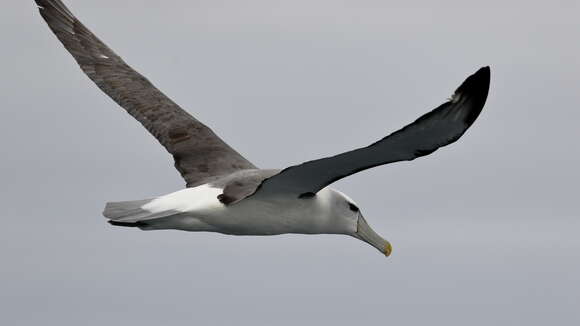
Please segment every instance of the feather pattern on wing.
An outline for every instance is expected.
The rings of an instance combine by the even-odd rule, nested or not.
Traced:
[[[479,115],[486,101],[488,93],[490,80],[490,67],[484,67],[466,79],[449,100],[430,112],[420,117],[416,121],[380,140],[366,147],[350,151],[334,156],[311,161],[286,168],[279,173],[263,181],[252,196],[280,194],[288,194],[297,196],[314,194],[330,184],[345,177],[366,169],[385,164],[400,161],[409,161],[430,154],[439,148],[457,141],[473,123]]]
[[[167,97],[140,74],[134,70],[106,45],[102,42],[75,17],[60,0],[35,0],[43,17],[51,29],[87,75],[96,85],[143,125],[174,157],[175,166],[190,187],[201,184],[214,176],[227,174],[244,169],[252,169],[256,167],[226,144],[209,128],[197,120]]]

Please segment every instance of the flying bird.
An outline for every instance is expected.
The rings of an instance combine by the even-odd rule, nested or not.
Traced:
[[[352,236],[371,245],[387,256],[391,254],[392,245],[370,227],[355,202],[343,193],[329,187],[333,182],[366,169],[398,161],[410,161],[429,154],[459,139],[478,117],[486,101],[490,80],[490,67],[481,68],[462,83],[449,100],[405,127],[365,147],[354,149],[334,156],[317,159],[282,169],[260,169],[223,141],[210,129],[168,98],[143,76],[133,69],[77,19],[61,0],[35,0],[41,15],[57,37],[78,63],[83,71],[97,86],[144,126],[174,158],[176,168],[186,182],[186,188],[172,193],[148,199],[107,203],[103,213],[111,225],[137,228],[145,230],[174,229],[188,231],[206,231],[234,235],[276,235],[289,233],[308,234],[340,234]]]

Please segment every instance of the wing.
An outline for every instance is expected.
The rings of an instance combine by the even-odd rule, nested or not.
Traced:
[[[185,180],[188,187],[200,184],[213,176],[228,174],[238,170],[255,168],[255,166],[226,144],[209,128],[194,118],[156,88],[144,77],[130,67],[116,54],[87,29],[66,7],[60,0],[35,0],[44,19],[65,47],[73,56],[87,76],[103,91],[143,125],[166,149],[174,157],[175,166]]]
[[[328,185],[340,179],[366,169],[385,164],[400,161],[409,161],[429,154],[441,147],[452,143],[459,139],[478,117],[485,103],[488,94],[490,79],[490,67],[484,67],[466,79],[449,100],[432,111],[422,116],[414,122],[371,145],[330,157],[311,161],[284,169],[278,174],[264,180],[252,196],[279,194],[293,194],[300,197],[311,196]]]

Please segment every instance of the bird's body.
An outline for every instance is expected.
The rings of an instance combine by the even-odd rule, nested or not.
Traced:
[[[337,219],[334,214],[335,204],[343,198],[352,203],[345,195],[329,187],[322,190],[317,195],[307,199],[275,195],[265,198],[255,197],[244,200],[234,205],[224,205],[219,199],[224,192],[223,181],[219,179],[215,182],[181,190],[149,200],[109,203],[103,214],[115,223],[136,223],[138,227],[144,230],[174,229],[186,231],[210,231],[233,235],[274,235],[290,233],[309,234],[350,234],[356,231],[356,219]],[[243,172],[261,172],[260,170]],[[244,182],[238,178],[235,182]],[[232,176],[225,176],[226,181]],[[345,204],[343,209],[349,208]],[[267,174],[271,171],[263,171]]]
[[[96,85],[144,126],[174,158],[176,168],[186,182],[186,189],[151,199],[108,203],[103,214],[114,225],[140,228],[144,230],[173,229],[188,231],[209,231],[235,235],[272,235],[288,233],[315,234],[343,234],[355,237],[368,243],[387,255],[391,252],[391,245],[371,229],[352,200],[340,192],[329,187],[333,182],[366,169],[398,161],[410,161],[429,154],[459,139],[479,116],[487,98],[490,79],[489,67],[482,68],[465,80],[449,100],[405,127],[368,146],[281,169],[260,169],[220,139],[213,131],[177,105],[100,40],[71,13],[61,0],[35,0],[42,16],[50,28],[77,62],[83,71]]]

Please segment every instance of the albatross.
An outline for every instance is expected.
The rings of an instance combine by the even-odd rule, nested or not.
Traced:
[[[169,194],[147,199],[106,203],[103,214],[112,225],[150,230],[168,229],[216,232],[231,235],[326,234],[340,234],[354,237],[371,245],[387,256],[391,255],[392,245],[372,229],[353,200],[339,191],[328,186],[334,182],[363,170],[389,163],[412,160],[432,153],[439,148],[457,141],[474,122],[482,110],[487,98],[490,80],[490,68],[484,66],[465,80],[447,101],[403,128],[367,146],[281,169],[260,169],[223,141],[214,132],[167,97],[143,76],[133,69],[77,19],[61,0],[35,0],[41,15],[86,75],[103,91],[145,127],[174,158],[176,168],[186,182],[186,188]]]

